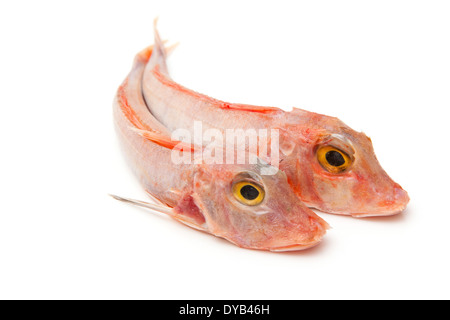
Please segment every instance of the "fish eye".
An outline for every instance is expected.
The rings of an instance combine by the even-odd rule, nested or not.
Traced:
[[[233,195],[237,200],[243,204],[250,206],[254,206],[259,204],[263,201],[265,194],[263,188],[257,184],[253,182],[247,181],[241,181],[235,183],[232,187],[232,191]]]
[[[322,167],[326,170],[331,173],[340,173],[346,170],[352,163],[352,159],[348,154],[341,150],[332,146],[327,145],[320,147],[317,151],[317,158]]]

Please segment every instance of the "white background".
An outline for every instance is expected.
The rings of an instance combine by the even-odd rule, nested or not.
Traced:
[[[449,150],[450,64],[450,2],[444,1],[164,1],[2,1],[0,5],[0,135],[1,139],[0,214],[0,298],[81,299],[385,299],[449,298],[450,154]],[[338,117],[356,130],[364,131],[372,138],[378,158],[387,172],[409,192],[411,201],[405,213],[394,217],[361,219],[318,213],[333,226],[319,246],[303,252],[278,254],[241,249],[225,241],[191,229],[163,216],[113,200],[108,193],[146,200],[146,196],[122,158],[112,125],[112,101],[115,91],[130,69],[134,54],[153,42],[152,23],[155,16],[160,18],[159,29],[163,38],[180,44],[168,61],[173,79],[185,86],[226,101],[275,106],[289,110],[293,106]]]

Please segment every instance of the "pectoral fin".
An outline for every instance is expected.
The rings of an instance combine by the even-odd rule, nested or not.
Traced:
[[[182,199],[177,207],[173,208],[168,207],[163,205],[155,204],[133,199],[120,197],[120,196],[110,194],[110,196],[117,200],[153,210],[162,213],[166,214],[179,221],[195,229],[202,231],[206,231],[206,227],[204,218],[200,211],[193,201],[189,201],[190,197],[186,197]]]

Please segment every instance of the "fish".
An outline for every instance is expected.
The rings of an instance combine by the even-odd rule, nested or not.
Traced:
[[[306,205],[300,202],[288,183],[286,174],[278,169],[272,175],[262,175],[260,171],[272,165],[260,159],[255,163],[233,164],[207,163],[203,161],[196,161],[199,152],[203,147],[172,139],[169,131],[149,111],[142,95],[142,83],[144,71],[149,59],[155,52],[154,47],[150,46],[137,54],[132,69],[117,91],[113,105],[113,115],[116,131],[126,160],[146,192],[154,199],[154,203],[113,195],[115,199],[150,209],[159,213],[165,214],[189,227],[224,239],[242,248],[277,252],[303,250],[317,245],[323,238],[329,225]],[[188,154],[193,160],[177,163],[173,161],[174,154]]]
[[[171,132],[182,128],[194,134],[194,122],[202,122],[203,130],[216,129],[223,133],[230,129],[279,130],[279,158],[276,165],[286,174],[290,185],[301,201],[310,207],[324,212],[358,217],[387,216],[403,212],[409,201],[408,193],[385,172],[376,157],[371,139],[365,133],[355,131],[337,118],[312,112],[297,108],[287,111],[278,108],[225,102],[191,90],[175,82],[169,75],[166,60],[166,53],[155,23],[154,30],[155,51],[148,62],[143,75],[143,93],[145,101],[153,116]],[[266,155],[257,153],[262,159]]]

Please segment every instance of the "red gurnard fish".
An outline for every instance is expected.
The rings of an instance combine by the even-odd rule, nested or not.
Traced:
[[[145,190],[161,203],[155,204],[113,196],[117,199],[164,213],[189,226],[225,239],[241,247],[253,249],[276,251],[285,251],[300,250],[311,247],[320,242],[328,227],[327,223],[301,202],[291,188],[283,171],[278,170],[272,175],[260,175],[261,168],[271,166],[267,163],[259,160],[257,164],[226,164],[186,163],[174,164],[172,157],[173,150],[191,153],[195,159],[196,148],[192,145],[171,140],[169,131],[154,118],[147,108],[142,95],[142,85],[143,73],[149,57],[155,53],[150,46],[138,54],[131,72],[118,90],[114,103],[114,120],[119,139],[127,159]]]
[[[146,104],[154,117],[165,127],[172,132],[180,128],[194,132],[194,121],[201,121],[204,130],[214,128],[224,132],[228,129],[277,129],[279,133],[279,168],[286,173],[289,183],[301,200],[307,205],[325,212],[363,217],[392,215],[403,211],[409,201],[408,194],[395,182],[388,175],[380,165],[375,155],[371,140],[365,134],[352,129],[337,118],[319,114],[295,108],[290,113],[274,107],[264,107],[224,102],[190,90],[173,81],[169,75],[166,63],[166,51],[162,44],[155,25],[155,48],[143,74],[143,91]]]

